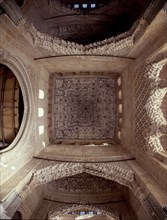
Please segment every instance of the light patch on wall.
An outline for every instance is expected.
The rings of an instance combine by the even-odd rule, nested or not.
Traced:
[[[120,76],[117,80],[118,87],[119,86],[121,86],[122,82],[122,80]]]
[[[11,166],[11,170],[15,170],[17,168],[15,166]]]
[[[121,131],[118,131],[118,139],[121,140]]]
[[[121,89],[118,93],[119,100],[120,99],[122,99],[122,91]]]
[[[44,109],[42,108],[38,108],[38,117],[43,117],[44,115]]]
[[[87,8],[89,6],[86,4],[82,4],[83,9],[84,8]]]
[[[5,156],[1,156],[0,154],[0,168],[2,166],[3,167],[7,167],[8,165],[7,160]]]
[[[47,146],[46,145],[45,141],[42,142],[43,147]]]
[[[122,104],[119,104],[118,109],[119,113],[122,113]]]
[[[119,120],[119,124],[121,127],[122,123],[122,118],[120,116]]]
[[[42,125],[38,127],[39,135],[42,135],[44,132],[44,126]]]
[[[44,91],[40,89],[39,90],[39,99],[44,99]]]

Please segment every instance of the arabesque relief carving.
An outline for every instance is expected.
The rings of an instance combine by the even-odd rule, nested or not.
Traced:
[[[167,87],[161,88],[160,85],[160,73],[162,69],[164,64],[154,63],[152,64],[147,64],[141,67],[138,71],[136,75],[134,84],[135,88],[135,141],[138,147],[146,152],[146,153],[153,154],[164,150],[162,145],[160,141],[162,134],[160,130],[160,126],[167,125],[167,122],[162,111],[161,106],[164,98],[167,93]]]

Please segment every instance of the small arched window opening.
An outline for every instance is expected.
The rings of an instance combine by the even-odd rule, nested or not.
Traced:
[[[121,128],[122,124],[122,117],[120,117],[119,120],[119,125]]]
[[[121,76],[119,77],[118,77],[117,81],[117,85],[120,86],[121,86],[122,82]]]
[[[39,99],[44,99],[44,91],[40,89],[39,90]]]
[[[118,112],[121,113],[122,113],[122,104],[119,104],[118,108]]]
[[[38,108],[38,117],[43,117],[44,115],[44,109],[42,108]]]
[[[122,90],[119,90],[118,95],[118,97],[121,101],[122,97]]]
[[[118,139],[121,140],[121,135],[122,137],[121,131],[118,131],[118,135],[117,133],[118,137]]]
[[[24,105],[22,92],[18,81],[15,75],[14,74],[7,66],[0,64],[0,150],[2,150],[9,146],[12,143],[16,136],[20,128],[22,121],[24,110]]]
[[[44,134],[44,126],[42,125],[38,127],[39,136],[40,135]]]

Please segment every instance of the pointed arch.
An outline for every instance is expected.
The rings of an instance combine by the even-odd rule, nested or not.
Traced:
[[[51,161],[46,164],[43,164],[43,167],[33,173],[33,182],[37,185],[43,184],[54,180],[79,174],[83,173],[87,173],[93,175],[105,178],[106,179],[114,181],[122,185],[124,185],[131,188],[131,184],[134,180],[134,172],[126,162],[120,162],[100,163],[68,163],[70,162],[64,163],[59,163]]]

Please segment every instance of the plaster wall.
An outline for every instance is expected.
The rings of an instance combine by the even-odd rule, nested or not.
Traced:
[[[143,207],[137,197],[135,197],[133,193],[129,190],[127,191],[129,191],[128,194],[128,199],[127,197],[128,202],[132,208],[136,216],[136,219],[139,220],[143,219],[144,220],[151,220],[152,218],[150,216]]]
[[[39,204],[41,203],[43,196],[45,192],[45,186],[42,185],[36,188],[31,192],[30,191],[28,196],[27,194],[27,197],[23,202],[19,208],[18,211],[20,211],[22,215],[22,218],[25,219],[31,219],[32,214],[38,207],[40,210]]]
[[[122,91],[123,95],[122,99],[123,107],[123,112],[122,131],[122,138],[121,142],[123,147],[126,148],[130,153],[132,143],[133,135],[133,102],[132,104],[133,90],[132,81],[131,66],[129,65],[121,75],[122,75]]]

